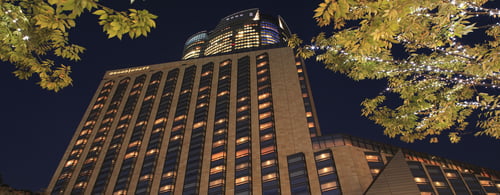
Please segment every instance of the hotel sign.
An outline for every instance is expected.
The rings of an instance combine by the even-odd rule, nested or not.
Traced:
[[[109,73],[110,77],[112,75],[124,74],[134,72],[140,71],[147,70],[151,67],[148,66],[143,66],[145,67],[129,68],[124,70],[114,71],[113,71]]]

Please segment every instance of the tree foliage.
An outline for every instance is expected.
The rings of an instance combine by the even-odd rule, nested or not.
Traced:
[[[35,75],[40,79],[38,83],[43,89],[57,91],[71,84],[72,80],[69,75],[72,67],[62,64],[56,65],[56,60],[78,61],[85,48],[79,45],[74,44],[69,41],[69,30],[76,26],[76,19],[86,12],[91,12],[98,17],[98,23],[103,27],[103,31],[111,38],[116,37],[120,39],[125,35],[134,38],[147,35],[156,25],[154,19],[158,17],[145,10],[130,9],[126,11],[118,11],[100,4],[98,0],[0,0],[0,60],[13,64],[16,69],[13,73],[20,79],[28,79]]]
[[[452,143],[459,142],[462,135],[469,133],[490,136],[500,140],[500,107],[499,103],[500,65],[500,27],[497,20],[500,13],[498,9],[485,7],[486,0],[368,0],[324,0],[314,11],[317,25],[326,28],[333,28],[331,32],[321,33],[313,38],[311,45],[301,46],[303,42],[294,35],[288,45],[298,47],[298,54],[306,58],[316,55],[317,60],[324,63],[328,69],[344,74],[355,80],[374,79],[387,79],[387,88],[377,96],[362,102],[362,114],[384,127],[384,133],[392,138],[397,137],[406,142],[427,139],[431,142],[437,142],[439,134],[447,134]],[[388,102],[388,97],[399,95],[400,103],[395,106]],[[476,127],[471,128],[469,123],[475,120]]]

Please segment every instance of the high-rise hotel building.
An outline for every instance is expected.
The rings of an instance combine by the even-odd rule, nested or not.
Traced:
[[[500,176],[499,172],[346,135],[331,135],[321,136],[304,64],[285,43],[291,33],[282,18],[263,14],[257,9],[248,9],[223,18],[213,31],[196,33],[185,42],[182,61],[107,71],[70,143],[48,187],[48,193],[53,194],[173,194],[179,195],[202,194],[325,194],[357,195],[362,194],[477,194],[498,195],[500,190]]]

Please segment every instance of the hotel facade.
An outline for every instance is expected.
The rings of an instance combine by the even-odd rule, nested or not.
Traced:
[[[197,194],[333,194],[355,195],[360,194],[495,194],[500,195],[500,172],[346,135],[321,135],[304,62],[285,44],[291,32],[282,18],[261,13],[259,9],[249,9],[229,15],[221,20],[214,30],[196,33],[186,41],[181,61],[107,71],[69,145],[48,187],[49,194],[172,194],[180,195]]]

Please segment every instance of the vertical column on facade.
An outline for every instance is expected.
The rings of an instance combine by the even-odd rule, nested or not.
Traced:
[[[161,71],[153,74],[150,80],[147,88],[145,94],[142,104],[140,108],[139,113],[135,121],[135,125],[132,131],[132,134],[127,146],[125,156],[118,175],[118,180],[117,180],[113,191],[117,194],[126,194],[134,167],[140,148],[151,112],[152,106],[156,98],[156,94],[163,74]],[[154,153],[158,153],[160,151],[154,150],[148,152]]]
[[[191,66],[186,68],[184,73],[177,105],[175,113],[166,155],[166,159],[163,166],[162,177],[160,181],[160,187],[159,191],[161,195],[168,195],[173,194],[174,190],[175,183],[177,176],[178,169],[184,134],[186,126],[187,115],[189,109],[192,91],[196,70],[196,65]]]
[[[302,195],[311,194],[310,189],[307,169],[305,157],[303,153],[298,153],[291,155],[287,156],[288,172],[290,180],[290,189],[292,195]]]
[[[165,131],[167,120],[170,110],[174,92],[178,77],[179,73],[179,69],[175,69],[168,72],[166,80],[161,93],[160,100],[152,128],[151,134],[147,143],[147,152],[145,156],[143,161],[135,194],[139,194],[144,195],[150,194],[152,181],[159,154],[158,152],[161,148],[162,141]]]
[[[129,92],[127,100],[123,109],[116,128],[109,146],[108,148],[94,186],[91,194],[104,194],[105,190],[109,183],[109,180],[113,171],[114,166],[120,150],[131,119],[137,102],[143,87],[146,75],[141,75],[136,78],[132,87],[131,91]]]
[[[250,88],[250,56],[245,56],[245,57],[238,59],[237,80],[236,126],[235,139],[235,186],[234,190],[236,194],[249,194],[252,190],[252,171],[251,164],[252,166],[251,151],[251,104],[250,95],[251,97]]]
[[[281,194],[279,179],[278,158],[276,147],[276,134],[275,129],[272,96],[270,72],[269,59],[268,54],[264,53],[256,57],[258,103],[259,123],[260,147],[261,151],[260,151],[262,183],[262,194]]]
[[[202,66],[201,76],[199,84],[195,113],[189,147],[187,163],[185,173],[185,177],[183,189],[183,194],[190,195],[199,194],[200,181],[201,175],[203,151],[207,126],[208,114],[209,107],[213,73],[214,63],[209,63]]]
[[[208,194],[224,194],[227,156],[227,147],[229,114],[229,110],[231,78],[231,68],[232,64],[231,60],[226,60],[219,64],[218,84],[216,102],[212,143],[210,164]]]
[[[313,99],[311,95],[312,94],[309,85],[305,66],[302,59],[298,57],[295,58],[295,63],[297,70],[300,85],[304,104],[309,131],[311,138],[313,137],[320,136],[319,122],[317,120],[316,112],[313,103]]]
[[[105,103],[109,96],[114,84],[114,81],[108,81],[104,83],[98,95],[96,100],[90,109],[91,109],[83,125],[67,159],[66,160],[53,188],[51,194],[63,194],[65,191],[69,181],[78,162],[83,151],[90,136],[93,132],[94,127]]]
[[[333,158],[333,155],[330,149],[319,151],[314,153],[316,166],[322,195],[341,194],[341,191],[335,165]]]
[[[115,118],[130,80],[129,78],[125,78],[119,82],[118,86],[105,113],[104,117],[98,129],[98,131],[90,147],[90,149],[86,157],[83,165],[78,176],[71,194],[82,194],[85,190],[88,185],[89,180],[91,175],[94,171],[96,164],[98,158],[101,152],[105,142],[108,138],[108,134]]]

